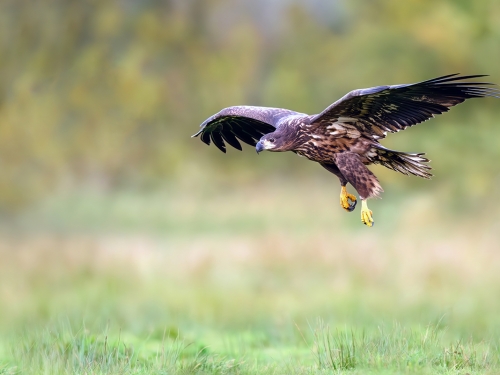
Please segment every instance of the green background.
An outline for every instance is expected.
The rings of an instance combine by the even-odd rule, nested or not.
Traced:
[[[293,154],[256,153],[250,146],[225,154],[190,137],[204,119],[228,106],[245,104],[282,107],[305,113],[317,113],[350,90],[379,85],[416,82],[451,73],[490,74],[487,80],[500,84],[500,1],[245,1],[205,0],[131,1],[8,0],[0,2],[0,369],[0,373],[326,373],[337,371],[443,373],[495,373],[499,371],[500,251],[500,151],[499,102],[492,98],[467,101],[444,115],[383,140],[385,147],[410,152],[427,152],[435,176],[430,181],[404,176],[378,166],[372,167],[384,187],[383,199],[369,202],[377,225],[370,229],[361,224],[358,210],[348,214],[339,207],[339,180],[319,166]]]

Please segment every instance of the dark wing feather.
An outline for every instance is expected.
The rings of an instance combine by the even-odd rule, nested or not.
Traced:
[[[424,121],[449,110],[449,108],[468,99],[489,96],[500,98],[500,91],[494,88],[488,87],[493,83],[481,82],[464,82],[464,80],[486,76],[483,75],[458,76],[458,74],[453,74],[417,83],[388,86],[380,86],[371,88],[355,90],[350,92],[327,108],[321,113],[312,118],[311,124],[328,125],[337,122],[352,122],[360,131],[377,139],[385,137],[387,132],[397,132]]]
[[[288,116],[302,114],[292,111],[286,109],[250,106],[236,106],[226,108],[204,121],[201,125],[201,130],[192,137],[200,136],[203,142],[209,145],[211,141],[223,152],[227,152],[225,142],[239,150],[242,149],[239,140],[252,146],[255,146],[258,140],[264,135],[274,131],[282,119]]]
[[[236,137],[229,131],[221,131],[222,138],[230,145],[235,148],[241,151],[242,149],[241,145]]]

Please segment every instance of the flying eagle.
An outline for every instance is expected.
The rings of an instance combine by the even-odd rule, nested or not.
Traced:
[[[355,196],[347,192],[345,184],[350,183],[357,191],[362,202],[361,221],[370,228],[374,223],[372,212],[367,205],[367,199],[379,196],[383,190],[377,178],[366,166],[372,164],[379,164],[406,175],[410,174],[427,179],[431,177],[429,162],[424,153],[406,153],[385,148],[378,142],[390,132],[394,133],[429,119],[468,99],[490,96],[500,98],[500,91],[489,86],[493,83],[465,81],[486,75],[461,76],[452,74],[417,83],[375,87],[351,91],[318,114],[310,115],[279,108],[248,106],[234,106],[223,109],[203,122],[200,131],[194,135],[208,145],[212,142],[223,152],[227,152],[225,142],[238,150],[242,149],[239,140],[256,147],[257,153],[266,150],[276,152],[291,151],[321,164],[324,168],[338,177],[341,185],[340,204],[348,212],[353,211],[357,202]]]

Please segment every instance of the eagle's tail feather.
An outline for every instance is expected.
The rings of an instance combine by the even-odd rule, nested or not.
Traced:
[[[376,147],[377,156],[373,163],[384,165],[383,166],[406,175],[412,174],[419,177],[430,179],[433,175],[429,172],[432,168],[427,164],[430,160],[424,157],[425,153],[409,153],[396,151],[381,147]]]

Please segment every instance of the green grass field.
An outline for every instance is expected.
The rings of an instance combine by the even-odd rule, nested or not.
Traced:
[[[323,374],[336,373],[499,374],[500,368],[500,290],[499,213],[487,206],[478,214],[463,215],[444,206],[434,211],[441,198],[439,193],[414,190],[408,195],[393,188],[382,200],[372,202],[377,225],[369,230],[360,223],[358,210],[349,215],[339,208],[337,185],[298,179],[294,186],[276,184],[194,193],[188,189],[145,195],[130,193],[110,195],[87,193],[61,195],[16,218],[15,226],[4,223],[0,252],[0,293],[1,315],[0,374]],[[308,188],[314,192],[308,202],[297,198]]]

